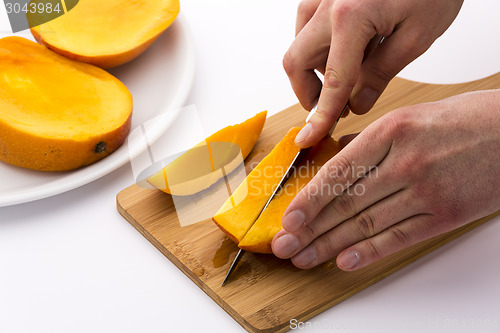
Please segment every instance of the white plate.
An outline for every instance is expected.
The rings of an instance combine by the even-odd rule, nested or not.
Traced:
[[[195,63],[195,55],[192,36],[184,18],[180,14],[175,22],[168,28],[148,50],[132,62],[109,71],[122,81],[131,91],[134,101],[134,106],[132,124],[132,130],[154,118],[163,120],[149,123],[147,136],[150,144],[155,141],[174,121],[186,99],[193,83]],[[81,186],[97,179],[117,169],[142,152],[145,146],[129,140],[113,154],[94,164],[74,171],[53,173],[28,170],[16,167],[0,162],[0,207],[32,201],[58,194]],[[22,34],[23,38],[29,35]]]

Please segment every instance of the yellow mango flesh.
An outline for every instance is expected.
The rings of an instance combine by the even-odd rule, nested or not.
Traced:
[[[252,252],[263,253],[272,253],[271,244],[276,233],[282,229],[282,218],[285,211],[293,199],[309,182],[324,164],[340,150],[339,144],[331,138],[325,138],[310,150],[304,160],[303,159],[294,173],[293,173],[284,186],[277,194],[241,240],[238,245],[242,249]]]
[[[295,127],[290,130],[285,136],[263,160],[250,172],[245,181],[241,183],[232,195],[222,206],[212,219],[234,242],[239,243],[243,238],[256,220],[260,212],[274,191],[299,149],[294,143],[295,137],[301,128]]]
[[[33,36],[41,43],[57,52],[73,59],[94,64],[103,68],[115,67],[131,60],[147,49],[160,34],[172,24],[179,12],[179,0],[81,0],[74,8],[60,17],[31,29]],[[28,13],[28,19],[33,15]]]
[[[0,160],[22,167],[39,170],[61,171],[74,169],[94,162],[108,155],[123,143],[129,131],[132,111],[132,96],[126,87],[117,79],[100,68],[65,58],[36,43],[20,37],[7,37],[0,40]]]
[[[169,194],[183,196],[194,194],[206,189],[215,183],[225,175],[230,173],[241,164],[251,151],[259,137],[265,123],[267,112],[263,111],[242,123],[226,127],[213,134],[180,156],[164,168],[146,180],[157,188]]]

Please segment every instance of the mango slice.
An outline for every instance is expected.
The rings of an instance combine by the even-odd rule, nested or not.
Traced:
[[[212,219],[234,242],[239,243],[243,238],[256,220],[260,212],[274,191],[299,149],[294,143],[294,139],[301,128],[294,126],[265,158],[249,173],[247,177],[234,192],[230,198],[226,201]]]
[[[309,182],[324,164],[340,150],[339,144],[332,138],[325,138],[308,152],[308,154],[298,167],[296,172],[289,178],[284,187],[273,199],[269,205],[250,228],[238,245],[240,248],[250,252],[263,253],[272,253],[271,244],[276,233],[282,229],[282,218],[285,211],[293,199]],[[328,189],[316,189],[319,191]]]
[[[283,188],[278,192],[264,212],[259,217],[259,214],[283,176],[299,149],[294,145],[294,139],[300,128],[291,129],[272,151],[252,170],[245,180],[236,190],[233,194],[223,205],[212,219],[241,249],[252,252],[261,253],[271,253],[271,243],[274,236],[282,227],[281,223],[284,212],[297,193],[308,183],[324,164],[340,150],[339,144],[331,138],[326,138],[310,149],[308,153],[285,184]]]
[[[263,111],[242,123],[226,127],[213,134],[180,156],[164,168],[147,179],[150,184],[169,194],[181,196],[192,195],[208,188],[224,176],[228,174],[241,164],[251,151],[260,135],[266,119],[267,112]]]
[[[119,80],[100,68],[71,60],[59,55],[36,43],[20,37],[7,37],[0,40],[0,160],[21,167],[38,170],[53,171],[63,171],[75,169],[95,162],[107,156],[122,145],[130,129],[132,112],[132,97],[129,91]]]
[[[166,29],[172,24],[179,12],[179,0],[81,0],[71,11],[51,21],[35,27],[31,24],[31,31],[36,40],[58,53],[72,59],[93,64],[102,68],[111,68],[128,62],[135,58],[148,48],[159,36]],[[37,21],[39,13],[28,13],[28,22]]]

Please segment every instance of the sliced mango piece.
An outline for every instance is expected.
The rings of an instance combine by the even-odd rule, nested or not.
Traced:
[[[309,182],[324,164],[340,150],[338,142],[331,138],[325,138],[311,149],[285,184],[285,185],[278,193],[248,231],[238,245],[240,248],[250,252],[265,253],[272,253],[271,246],[272,241],[276,233],[282,229],[282,218],[285,211],[293,199]],[[317,189],[321,191],[326,189]]]
[[[208,188],[225,175],[229,174],[241,164],[251,151],[260,135],[266,119],[267,112],[263,111],[242,123],[226,127],[218,131],[183,154],[157,173],[147,179],[150,184],[167,193],[180,196],[192,195]]]
[[[132,112],[132,97],[129,91],[119,80],[100,68],[71,60],[57,54],[43,46],[22,37],[7,37],[0,40],[0,160],[21,167],[38,170],[53,171],[63,171],[75,169],[95,162],[107,156],[123,144],[130,129]]]
[[[111,68],[129,62],[148,48],[159,36],[166,29],[172,24],[179,12],[179,0],[81,0],[74,8],[63,15],[46,23],[36,26],[36,22],[40,21],[39,13],[27,13],[32,33],[36,40],[58,53],[72,59],[93,64],[102,68]]]
[[[294,126],[285,136],[263,160],[250,172],[245,181],[241,183],[228,200],[222,206],[212,219],[234,242],[239,243],[243,238],[256,220],[260,212],[274,191],[299,149],[294,142],[295,137],[301,128]]]

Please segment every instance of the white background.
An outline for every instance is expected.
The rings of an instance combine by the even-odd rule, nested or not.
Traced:
[[[131,168],[128,164],[105,177],[75,190],[50,198],[0,209],[0,333],[29,332],[239,332],[244,330],[119,215],[115,207],[115,194],[135,181]],[[500,219],[497,218],[310,320],[307,331],[320,332],[336,329],[341,332],[500,332],[500,265],[498,261],[500,250]],[[297,0],[271,0],[237,1],[231,0],[182,0],[181,11],[188,22],[195,40],[197,57],[196,78],[186,105],[196,105],[205,132],[212,132],[230,123],[237,123],[264,109],[273,114],[297,102],[281,65],[281,59],[293,39]],[[468,0],[454,24],[427,53],[402,72],[400,76],[425,82],[452,83],[482,78],[500,71],[500,0]],[[9,29],[4,9],[0,6],[0,29]]]

